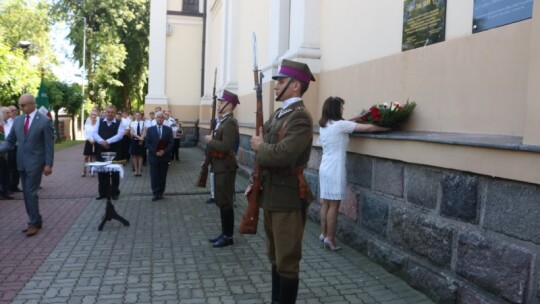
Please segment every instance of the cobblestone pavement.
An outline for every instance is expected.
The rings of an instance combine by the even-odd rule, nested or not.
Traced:
[[[53,175],[43,179],[40,195],[44,227],[35,237],[28,238],[19,231],[25,226],[26,215],[20,193],[13,201],[0,201],[0,303],[269,303],[271,275],[266,255],[261,221],[258,235],[236,235],[234,246],[214,250],[206,240],[220,232],[218,207],[203,203],[209,198],[208,189],[195,188],[194,184],[203,155],[199,148],[181,149],[181,161],[171,163],[165,200],[151,202],[148,166],[141,177],[134,177],[128,165],[121,185],[121,195],[115,206],[118,213],[130,221],[131,227],[125,227],[118,221],[107,222],[102,232],[96,231],[106,203],[94,200],[97,189],[97,177],[80,177],[82,145],[57,152]],[[359,253],[344,245],[342,251],[335,253],[320,248],[318,238],[319,224],[308,220],[305,233],[298,303],[432,303],[427,298]],[[240,194],[248,181],[239,176],[237,180],[237,197],[236,220],[238,224],[246,204],[244,197]]]

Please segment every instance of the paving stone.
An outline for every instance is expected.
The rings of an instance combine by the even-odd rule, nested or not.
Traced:
[[[0,202],[7,215],[0,214],[0,241],[9,240],[11,251],[23,252],[22,248],[35,248],[42,257],[25,266],[21,259],[0,247],[0,286],[12,286],[14,291],[0,292],[0,301],[19,303],[48,300],[58,303],[265,303],[269,301],[271,289],[270,267],[267,259],[261,218],[258,235],[235,235],[235,246],[219,249],[212,249],[206,238],[218,234],[220,228],[218,207],[204,204],[209,196],[209,190],[196,188],[193,184],[199,172],[202,151],[196,148],[180,149],[182,162],[173,162],[170,167],[165,199],[155,202],[151,201],[148,167],[144,167],[143,176],[135,179],[129,169],[121,183],[121,197],[114,204],[118,213],[130,221],[130,226],[126,227],[114,220],[106,223],[102,232],[97,232],[97,226],[104,211],[104,202],[93,200],[97,187],[97,178],[79,178],[81,145],[58,152],[54,175],[44,178],[44,189],[40,194],[46,226],[34,239],[23,238],[18,231],[26,216],[19,199],[16,204]],[[309,220],[306,226],[298,303],[431,303],[428,299],[347,245],[340,243],[344,249],[337,253],[321,249],[318,239],[320,226]],[[247,204],[241,193],[248,182],[244,177],[238,175],[235,218],[238,223]],[[11,274],[17,276],[21,282],[14,285],[4,283]]]

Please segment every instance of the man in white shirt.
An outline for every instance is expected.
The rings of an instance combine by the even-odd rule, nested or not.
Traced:
[[[17,143],[14,149],[8,152],[8,169],[9,181],[10,183],[9,188],[10,192],[22,192],[22,190],[18,187],[20,179],[19,172],[17,168]],[[10,117],[8,121],[10,131],[13,125],[14,120],[18,115],[19,111],[16,106],[10,106]],[[5,135],[7,136],[11,133],[6,131]]]
[[[128,162],[130,159],[130,151],[131,139],[130,134],[131,128],[130,130],[131,119],[129,116],[130,113],[128,111],[125,111],[121,112],[121,122],[123,126],[125,131],[124,132],[121,145],[121,159],[126,159]]]
[[[0,200],[9,200],[13,199],[9,192],[10,183],[9,176],[7,159],[5,154],[0,154]],[[3,127],[4,131],[3,129],[4,134],[0,133],[0,142],[4,140],[7,136],[9,132],[11,127],[7,121],[10,117],[10,109],[7,107],[1,107],[0,110],[1,113],[0,118],[0,127],[4,126]]]
[[[168,126],[171,127],[175,124],[175,122],[174,118],[170,115],[170,111],[169,110],[165,110],[163,113],[165,118],[163,124]]]
[[[96,157],[98,161],[104,161],[101,152],[115,152],[117,156],[116,160],[122,159],[120,153],[120,146],[125,130],[125,128],[119,119],[115,119],[116,113],[116,108],[113,106],[108,106],[106,110],[106,118],[101,120],[98,127],[95,128],[93,136],[95,140],[98,144]],[[109,178],[109,173],[98,173],[99,189],[99,195],[95,198],[98,200],[105,198],[109,199],[107,186],[110,185],[111,189],[110,194],[113,200],[117,200],[120,193],[119,186],[119,172],[112,172]]]

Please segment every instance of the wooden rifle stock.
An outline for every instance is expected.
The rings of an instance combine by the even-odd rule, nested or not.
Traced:
[[[201,170],[197,179],[196,184],[197,187],[205,188],[206,186],[208,175],[208,169],[211,159],[208,147],[206,150],[206,154],[204,162],[201,166]],[[216,67],[214,77],[212,109],[212,113],[210,125],[210,135],[214,132],[216,125],[216,102],[217,104],[216,87],[217,69]]]
[[[259,194],[262,189],[262,183],[261,179],[262,169],[257,161],[257,155],[255,154],[254,169],[252,175],[252,187],[251,191],[247,196],[247,206],[239,227],[239,232],[242,234],[256,234],[258,225],[259,209],[258,198]],[[262,130],[263,124],[262,97],[262,88],[261,84],[264,76],[258,70],[255,63],[254,76],[257,101],[256,124],[256,136],[260,136],[264,135],[259,131]]]

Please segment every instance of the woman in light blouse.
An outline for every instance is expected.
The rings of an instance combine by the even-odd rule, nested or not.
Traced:
[[[84,136],[86,140],[83,153],[84,157],[84,163],[95,161],[96,157],[96,144],[93,138],[93,134],[94,130],[99,124],[97,120],[97,111],[91,111],[88,122],[84,126]],[[83,168],[83,174],[80,176],[85,177],[86,175],[86,165]]]
[[[146,152],[146,148],[144,144],[144,139],[146,135],[146,125],[145,121],[141,119],[142,117],[141,112],[134,112],[134,119],[130,125],[130,129],[131,141],[130,152],[134,166],[135,176],[141,176],[141,173],[144,155]]]

